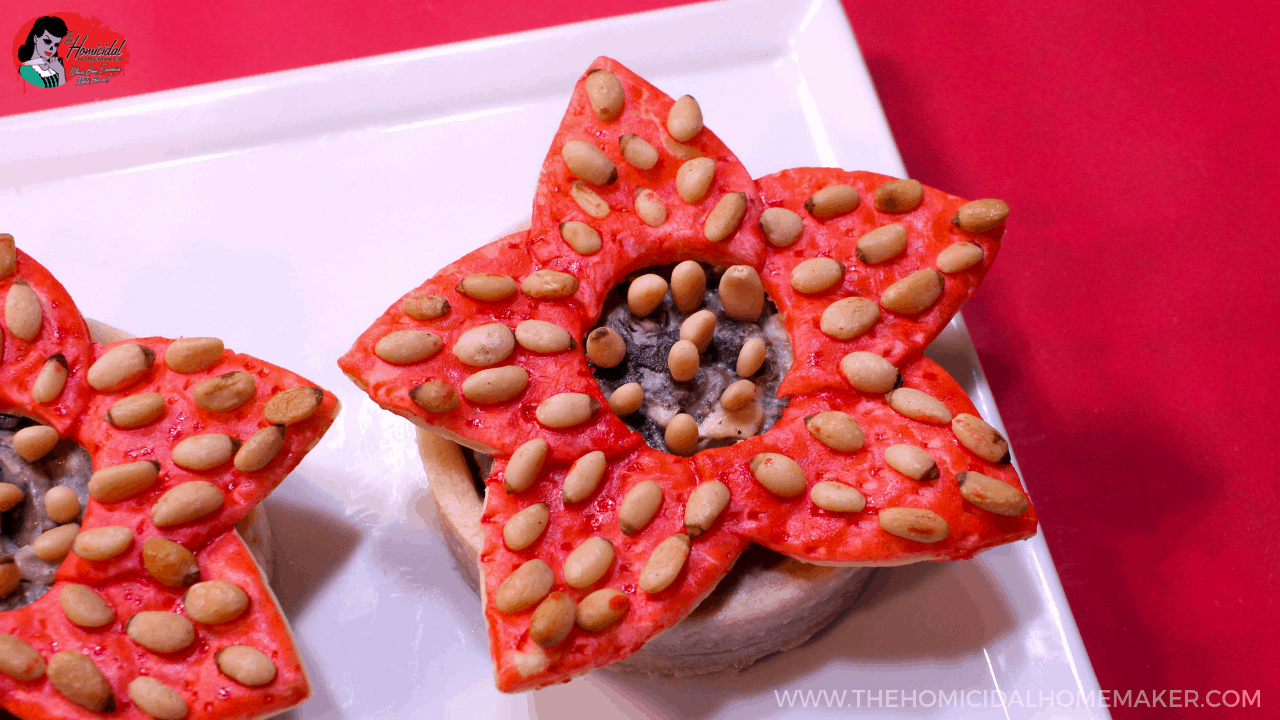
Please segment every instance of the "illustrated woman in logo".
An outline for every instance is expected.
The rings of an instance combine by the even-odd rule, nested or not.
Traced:
[[[30,83],[38,87],[49,88],[58,87],[66,83],[65,69],[62,60],[58,54],[59,48],[68,31],[66,23],[56,16],[45,16],[37,19],[25,42],[18,50],[18,60],[23,63],[20,69],[20,75]]]

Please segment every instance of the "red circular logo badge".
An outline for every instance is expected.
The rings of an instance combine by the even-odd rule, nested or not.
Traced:
[[[15,37],[11,54],[18,74],[24,81],[39,88],[59,88],[70,84],[85,85],[110,82],[122,72],[129,59],[129,50],[126,37],[108,28],[96,18],[87,18],[71,13],[58,13],[31,19],[23,25]]]

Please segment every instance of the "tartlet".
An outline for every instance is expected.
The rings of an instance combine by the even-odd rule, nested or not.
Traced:
[[[80,717],[231,718],[263,717],[294,707],[310,696],[310,686],[289,629],[253,553],[236,528],[242,528],[269,567],[269,531],[255,509],[319,440],[338,413],[338,399],[300,376],[250,356],[227,351],[217,338],[133,338],[95,323],[92,332],[65,290],[42,266],[14,247],[12,236],[0,235],[0,292],[5,298],[3,362],[0,366],[0,411],[35,422],[13,434],[14,451],[33,464],[52,451],[88,456],[93,473],[76,489],[50,485],[33,475],[7,492],[17,501],[5,509],[7,519],[51,524],[29,545],[38,562],[57,569],[46,592],[34,587],[23,567],[11,592],[24,595],[19,607],[0,612],[0,708],[28,720]],[[48,497],[53,490],[65,490],[55,503]]]
[[[828,168],[795,168],[754,180],[729,149],[703,124],[701,107],[689,96],[674,100],[610,58],[598,58],[579,81],[542,168],[529,229],[491,242],[448,266],[397,302],[359,337],[339,365],[373,400],[430,431],[494,457],[480,519],[479,580],[499,689],[511,692],[544,686],[628,657],[695,610],[752,542],[810,563],[856,567],[959,558],[1035,534],[1036,516],[1010,463],[1007,443],[978,413],[960,386],[922,352],[974,291],[999,250],[1009,207],[999,200],[967,201],[909,180]],[[768,430],[724,447],[702,442],[707,417],[667,416],[662,439],[648,443],[622,417],[635,409],[593,371],[617,358],[617,339],[596,327],[610,293],[625,281],[628,308],[641,319],[668,296],[684,313],[695,314],[706,296],[648,269],[690,263],[719,272],[717,313],[740,320],[759,318],[768,299],[777,305],[793,359],[775,394],[787,404]],[[702,349],[694,338],[669,338],[669,372],[675,383],[698,383]]]

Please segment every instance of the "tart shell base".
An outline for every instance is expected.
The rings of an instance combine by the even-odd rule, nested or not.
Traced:
[[[730,574],[680,623],[650,640],[640,651],[606,667],[629,674],[676,678],[742,669],[771,654],[796,648],[840,616],[861,595],[872,575],[872,568],[819,566],[792,559],[753,545],[739,560]],[[479,548],[482,543],[480,524],[482,505],[459,445],[445,438],[419,428],[418,445],[445,543],[470,586],[479,591]]]

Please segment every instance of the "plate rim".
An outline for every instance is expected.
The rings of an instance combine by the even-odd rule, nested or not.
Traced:
[[[176,163],[274,142],[273,138],[296,136],[285,132],[258,134],[238,146],[198,141],[203,134],[222,131],[249,105],[271,104],[270,98],[284,93],[294,97],[323,90],[326,83],[343,84],[372,70],[398,76],[420,72],[423,67],[445,67],[481,53],[515,54],[533,45],[551,45],[566,38],[629,33],[640,27],[675,25],[696,18],[717,18],[749,11],[778,20],[769,24],[771,33],[784,41],[765,47],[766,32],[752,37],[759,41],[712,56],[723,62],[780,58],[792,61],[804,76],[818,78],[832,55],[871,82],[839,1],[823,0],[795,3],[783,0],[722,0],[413,50],[37,112],[0,118],[0,165],[20,171],[41,163],[52,167],[37,183],[159,163]],[[1020,543],[1038,570],[1037,585],[1052,609],[1081,688],[1097,691],[1097,682],[1041,532],[1028,543]],[[382,122],[390,123],[422,106],[398,104],[386,87],[369,96],[383,103],[353,114],[333,108],[312,118],[307,135],[366,125],[371,116],[383,111]],[[953,322],[963,335],[975,374],[975,387],[994,426],[1004,428],[962,319]],[[546,73],[538,84],[519,86],[518,92],[543,95],[549,88],[581,73],[581,52],[569,73],[563,57],[556,72]],[[818,95],[813,98],[819,121],[842,101],[823,82],[817,82]],[[93,138],[79,144],[52,142],[41,150],[41,139],[53,140],[69,132]],[[843,148],[861,141],[837,138],[830,147],[830,157],[837,162],[848,152]],[[184,131],[157,139],[146,133],[158,121]],[[901,161],[877,100],[881,131],[900,168]],[[819,43],[830,56],[807,51]],[[0,193],[28,183],[0,187]],[[463,100],[474,101],[476,96],[463,94]],[[454,109],[465,113],[465,101]],[[633,67],[650,68],[644,62]]]

